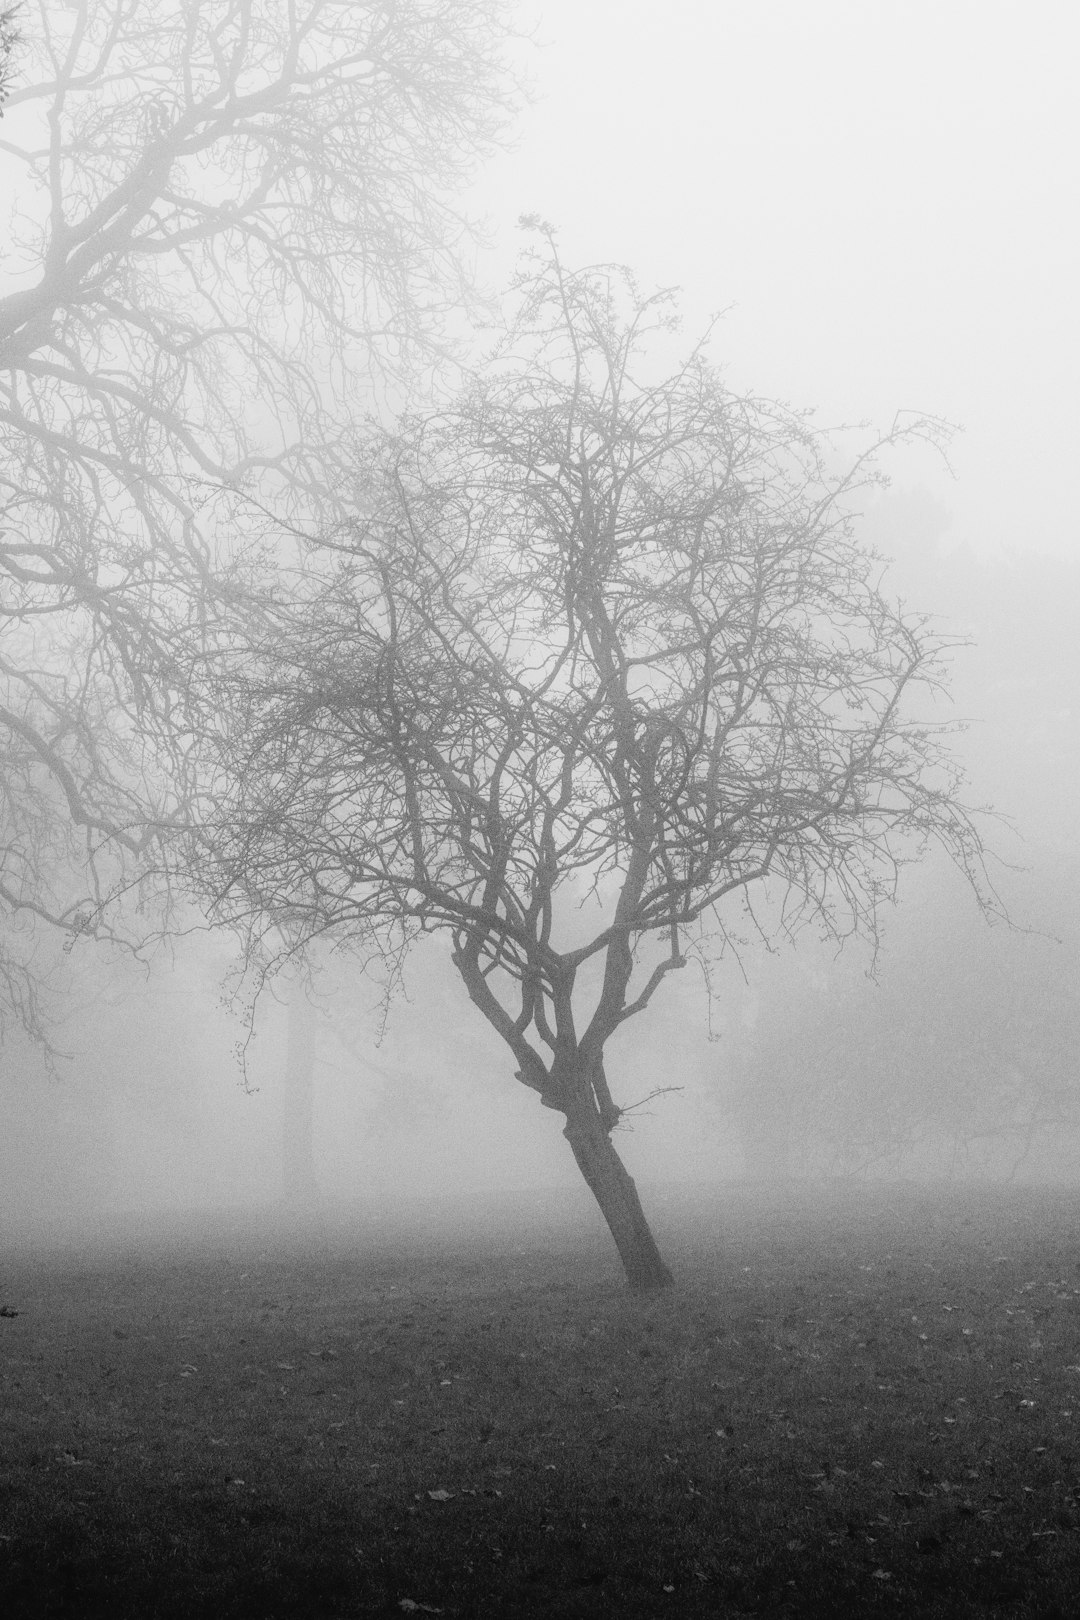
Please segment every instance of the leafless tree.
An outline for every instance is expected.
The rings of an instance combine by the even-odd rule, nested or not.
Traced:
[[[198,672],[206,794],[195,858],[211,881],[218,915],[395,949],[418,932],[445,931],[466,993],[510,1047],[518,1080],[566,1118],[565,1135],[612,1232],[632,1287],[651,1288],[671,1281],[610,1133],[625,1117],[605,1074],[605,1047],[753,890],[771,892],[778,927],[872,932],[901,862],[940,842],[977,884],[982,870],[979,833],[956,797],[960,779],[937,725],[911,716],[912,700],[940,679],[941,644],[883,594],[879,564],[855,544],[846,514],[851,492],[874,474],[867,458],[837,478],[828,471],[828,447],[790,410],[729,392],[701,352],[659,381],[650,339],[667,344],[668,303],[639,297],[626,275],[603,268],[565,274],[553,252],[524,275],[507,339],[454,406],[372,438],[359,474],[364,517],[329,531],[310,551],[275,630]]]
[[[34,804],[54,803],[81,832],[137,856],[154,824],[176,815],[176,784],[145,789],[154,722],[166,733],[177,642],[197,631],[208,645],[243,576],[252,516],[266,506],[300,524],[339,509],[350,421],[443,348],[445,316],[467,297],[469,233],[451,194],[503,129],[515,97],[501,58],[508,36],[503,0],[48,0],[19,9],[19,74],[8,93],[0,157],[13,181],[14,227],[4,247],[8,289],[0,299],[0,746],[16,750],[41,787]],[[18,829],[29,822],[17,814],[3,826],[2,876],[17,870],[21,899],[49,909],[47,874]]]

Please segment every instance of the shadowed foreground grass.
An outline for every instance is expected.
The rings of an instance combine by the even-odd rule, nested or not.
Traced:
[[[681,1210],[670,1199],[657,1223],[680,1286],[659,1298],[628,1296],[595,1228],[548,1222],[541,1232],[504,1214],[462,1236],[416,1231],[348,1247],[340,1231],[305,1247],[230,1228],[98,1253],[7,1254],[0,1269],[0,1301],[20,1314],[0,1319],[0,1610],[9,1617],[447,1616],[1028,1615],[1080,1615],[1080,1198],[1027,1193],[935,1194],[877,1190],[771,1208],[736,1192]]]

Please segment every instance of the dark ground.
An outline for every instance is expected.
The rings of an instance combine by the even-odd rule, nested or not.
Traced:
[[[0,1262],[0,1346],[0,1610],[6,1617],[208,1617],[419,1615],[652,1617],[765,1615],[1078,1616],[1080,1608],[1080,1193],[883,1188],[800,1192],[786,1205],[748,1190],[646,1199],[679,1286],[661,1297],[630,1297],[592,1210],[583,1202],[490,1201],[459,1229],[448,1207],[418,1207],[395,1228],[358,1209],[289,1241],[270,1211],[144,1234],[122,1228],[50,1250],[8,1247]]]

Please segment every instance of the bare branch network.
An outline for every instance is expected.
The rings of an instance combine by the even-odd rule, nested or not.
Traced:
[[[297,524],[339,513],[351,420],[444,353],[444,317],[469,302],[469,228],[451,194],[505,127],[517,96],[501,59],[508,34],[502,0],[196,0],[181,6],[158,0],[31,1],[18,9],[16,54],[0,64],[6,80],[0,156],[10,176],[14,230],[5,246],[0,318],[0,737],[35,761],[41,792],[75,826],[137,853],[154,822],[175,820],[183,799],[183,758],[171,784],[148,742],[153,728],[169,753],[170,695],[192,635],[211,645],[262,543],[260,507]],[[16,863],[28,874],[38,857],[11,832]],[[11,13],[0,18],[0,49],[11,42]]]
[[[803,418],[769,402],[732,395],[700,352],[663,380],[651,381],[650,339],[671,323],[666,299],[641,299],[625,274],[605,269],[566,274],[552,253],[521,279],[517,319],[495,355],[454,406],[371,438],[357,476],[364,518],[332,529],[309,548],[290,611],[259,642],[202,669],[203,832],[196,849],[220,914],[357,937],[446,929],[468,994],[513,1050],[520,1079],[573,1121],[586,1109],[607,1132],[620,1116],[603,1072],[602,1049],[617,1028],[642,1010],[730,898],[765,880],[786,899],[785,926],[811,920],[827,932],[871,931],[901,863],[935,840],[978,882],[982,849],[940,726],[912,717],[918,691],[936,688],[944,646],[879,589],[880,565],[854,542],[847,513],[853,491],[876,476],[872,454],[838,477],[828,472],[828,448]]]

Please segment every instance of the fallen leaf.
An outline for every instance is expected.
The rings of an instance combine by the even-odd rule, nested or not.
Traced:
[[[398,1600],[398,1607],[405,1612],[410,1613],[422,1612],[432,1614],[440,1614],[444,1612],[441,1608],[425,1604],[406,1597]]]

